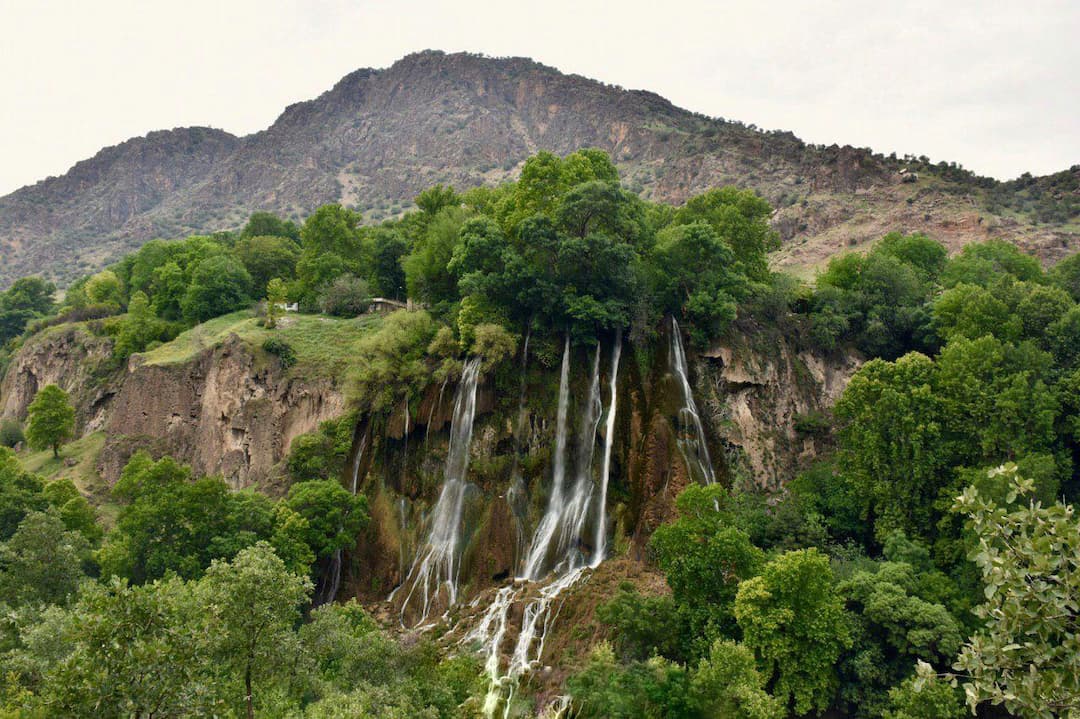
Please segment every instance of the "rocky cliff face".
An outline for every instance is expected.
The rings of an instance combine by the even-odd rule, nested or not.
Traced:
[[[426,52],[408,56],[385,70],[357,70],[316,99],[289,106],[269,129],[240,139],[207,127],[158,132],[107,149],[58,178],[50,178],[0,199],[0,287],[21,275],[39,271],[63,281],[97,267],[152,238],[237,227],[252,210],[266,209],[299,219],[324,202],[340,202],[358,207],[373,221],[396,213],[424,188],[440,181],[462,188],[512,179],[522,159],[542,149],[564,154],[583,147],[599,147],[611,153],[629,186],[656,200],[677,202],[710,187],[732,184],[754,188],[777,206],[776,226],[788,247],[777,259],[782,266],[814,266],[835,251],[873,240],[890,230],[926,230],[955,246],[991,236],[1013,239],[1050,260],[1080,245],[1080,236],[1067,220],[1035,224],[995,215],[984,201],[988,186],[1030,200],[1062,191],[1075,208],[1078,183],[1030,183],[1023,188],[933,175],[910,185],[899,172],[906,164],[858,148],[808,146],[790,133],[763,132],[736,122],[709,119],[681,109],[653,93],[627,90],[560,72],[527,59]]]
[[[753,344],[746,342],[719,344],[702,353],[699,358],[696,391],[721,444],[727,465],[734,476],[765,489],[775,490],[801,466],[822,452],[822,438],[813,431],[798,431],[799,420],[829,411],[862,361],[856,355],[842,353],[826,356],[812,352],[795,350],[788,341],[778,336],[769,339],[759,338]]]
[[[258,358],[249,346],[234,335],[221,345],[201,351],[192,360],[169,365],[144,365],[137,354],[126,368],[110,369],[111,342],[77,327],[64,327],[34,339],[16,355],[0,386],[0,417],[22,419],[38,388],[54,382],[69,392],[77,410],[79,435],[102,430],[107,440],[96,464],[106,483],[113,484],[132,452],[145,448],[155,455],[168,454],[191,466],[198,475],[220,474],[235,488],[256,485],[273,492],[277,466],[286,456],[292,439],[345,412],[343,391],[329,379],[305,380],[286,377],[277,364]]]
[[[262,367],[247,344],[234,336],[220,346],[201,352],[193,361],[169,365],[144,365],[136,355],[110,403],[103,426],[107,439],[100,463],[107,480],[115,479],[132,450],[145,445],[191,464],[196,474],[220,474],[235,488],[272,483],[276,465],[285,458],[292,440],[300,434],[315,430],[320,422],[343,414],[345,401],[341,391],[328,380],[305,381],[285,378],[276,362]]]
[[[0,383],[0,419],[26,420],[28,408],[38,390],[49,384],[56,384],[70,394],[77,411],[78,432],[87,433],[101,429],[105,421],[105,412],[110,394],[108,378],[108,365],[112,351],[112,340],[96,336],[79,325],[69,325],[47,330],[29,340],[13,358]]]
[[[818,453],[821,439],[792,429],[795,417],[828,410],[860,363],[855,357],[795,352],[787,343],[744,339],[716,345],[690,359],[691,376],[718,480],[775,490]],[[490,377],[480,385],[462,520],[459,605],[470,597],[521,573],[525,550],[539,522],[551,490],[556,427],[557,367],[542,367],[522,374]],[[393,417],[364,419],[356,442],[365,446],[357,463],[359,484],[371,498],[372,521],[345,572],[347,589],[370,602],[380,601],[406,578],[418,549],[423,546],[442,484],[443,464],[447,454],[453,387],[432,386],[410,413],[410,435],[404,435],[404,410],[399,408]],[[672,516],[675,497],[695,479],[679,444],[681,399],[665,351],[638,354],[627,344],[617,381],[618,409],[615,419],[607,516],[614,548],[633,557],[643,558],[645,544],[654,529]],[[582,436],[576,423],[588,391],[592,349],[580,348],[572,354],[568,474],[579,460]],[[601,424],[596,434],[592,473],[598,475],[605,430]],[[601,355],[601,386],[607,386],[610,349],[605,341]],[[595,548],[581,544],[586,555]]]

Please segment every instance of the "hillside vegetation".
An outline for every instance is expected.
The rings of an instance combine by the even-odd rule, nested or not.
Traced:
[[[74,281],[59,304],[42,278],[20,279],[0,300],[22,311],[7,327],[5,353],[15,356],[39,334],[76,319],[111,347],[106,373],[183,364],[234,337],[297,383],[322,372],[346,385],[345,412],[294,439],[280,468],[283,490],[275,497],[191,471],[187,458],[134,450],[105,500],[90,480],[94,432],[63,448],[63,466],[25,448],[12,424],[4,431],[20,451],[0,449],[0,645],[6,672],[0,706],[8,716],[534,716],[698,718],[823,716],[956,719],[974,710],[991,716],[1072,716],[1080,704],[1080,525],[1071,506],[1080,491],[1080,254],[1050,269],[1006,240],[970,243],[952,257],[944,244],[922,233],[886,232],[868,251],[837,254],[810,285],[769,267],[780,242],[769,202],[748,188],[709,189],[674,207],[632,193],[607,153],[586,148],[563,156],[540,151],[524,161],[518,181],[463,192],[438,184],[415,196],[417,210],[375,226],[339,203],[321,206],[301,223],[257,212],[240,231],[149,243],[112,266]],[[813,448],[771,493],[741,471],[717,396],[749,378],[712,381],[734,339],[749,337],[811,361],[856,356],[863,362],[832,408],[791,414],[791,429]],[[564,475],[592,489],[594,456],[605,486],[597,535],[571,528],[565,556],[590,562],[532,573],[514,544],[539,536],[558,504]],[[530,610],[510,612],[513,600],[546,612],[545,596],[580,605],[543,616],[537,658],[517,674],[506,668],[506,645],[525,635]],[[432,588],[417,578],[432,555],[453,569]],[[373,296],[413,303],[380,318],[370,314]],[[451,533],[440,528],[455,485],[462,492]],[[110,503],[107,523],[86,496]],[[499,615],[517,636],[488,630]],[[409,606],[419,585],[423,610]]]

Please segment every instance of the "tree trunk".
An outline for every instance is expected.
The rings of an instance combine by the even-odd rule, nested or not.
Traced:
[[[252,674],[250,664],[248,664],[245,669],[245,681],[246,699],[247,719],[254,719],[252,688]]]
[[[59,458],[59,444],[54,444],[53,446],[54,458]]]

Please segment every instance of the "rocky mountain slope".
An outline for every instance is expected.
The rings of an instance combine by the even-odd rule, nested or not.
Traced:
[[[312,370],[311,361],[291,372],[261,349],[261,331],[253,335],[242,328],[255,325],[241,312],[229,330],[191,347],[191,338],[203,325],[162,348],[172,356],[134,355],[128,363],[118,363],[112,357],[112,339],[95,334],[87,323],[62,325],[33,336],[15,355],[0,383],[0,419],[25,420],[30,402],[40,388],[53,382],[69,393],[76,409],[78,437],[102,431],[105,440],[98,456],[93,458],[96,472],[111,487],[133,451],[144,448],[156,456],[169,454],[192,466],[198,475],[220,474],[235,488],[257,485],[270,492],[294,437],[314,430],[319,423],[345,413],[343,379],[321,354],[322,368]],[[304,326],[325,322],[316,318],[289,318],[281,331],[305,354],[311,354],[297,338]],[[338,321],[339,339],[359,332],[346,320]]]
[[[1007,237],[1050,261],[1080,246],[1080,165],[1041,182],[999,183],[946,166],[884,157],[861,148],[809,146],[790,133],[761,131],[741,123],[711,119],[677,108],[656,94],[613,87],[520,58],[499,59],[428,51],[408,56],[387,69],[354,71],[317,99],[289,106],[269,129],[241,138],[210,128],[187,128],[153,133],[104,150],[57,178],[50,178],[0,198],[0,287],[21,275],[40,272],[63,282],[115,259],[149,239],[237,227],[252,210],[267,209],[299,219],[324,202],[340,202],[361,208],[372,222],[406,209],[419,189],[444,181],[461,188],[512,178],[520,161],[541,148],[564,154],[585,146],[603,147],[617,160],[625,183],[653,198],[677,202],[708,187],[733,183],[757,189],[778,207],[774,222],[786,244],[774,262],[795,269],[815,267],[835,251],[869,242],[889,230],[926,230],[954,248],[976,239]],[[1052,208],[1039,215],[1031,207]]]

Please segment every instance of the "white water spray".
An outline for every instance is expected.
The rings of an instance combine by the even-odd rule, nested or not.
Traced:
[[[557,412],[556,443],[553,465],[552,489],[547,508],[532,540],[522,576],[527,579],[539,578],[543,561],[546,556],[547,549],[558,528],[562,508],[565,502],[564,493],[566,458],[566,431],[569,397],[570,341],[568,335],[565,342],[560,377],[560,383]]]
[[[407,587],[407,593],[401,607],[401,620],[404,625],[410,607],[418,610],[417,626],[426,622],[433,608],[442,603],[448,608],[456,603],[461,554],[461,527],[464,505],[469,485],[466,479],[475,409],[480,358],[472,358],[466,364],[455,397],[449,447],[444,473],[444,484],[433,512],[428,536],[419,551],[403,584],[390,595],[391,600],[402,587]]]
[[[709,454],[704,430],[689,381],[688,366],[678,323],[673,316],[669,359],[672,370],[678,380],[683,402],[678,415],[678,428],[679,432],[678,445],[692,474],[696,470],[701,480],[708,484],[716,482],[715,475]]]
[[[327,587],[324,596],[324,603],[333,603],[340,586],[343,557],[343,550],[339,548],[334,553],[331,562]],[[351,468],[351,480],[350,485],[351,493],[354,497],[358,490],[360,469],[367,442],[367,433],[359,423],[356,430],[359,436],[357,447]]]
[[[617,331],[615,343],[613,347],[611,374],[609,382],[610,394],[609,406],[605,426],[605,443],[601,476],[600,493],[596,514],[596,533],[591,566],[596,567],[605,559],[607,538],[606,525],[606,510],[608,486],[610,477],[611,459],[614,438],[617,403],[617,378],[622,346],[622,332],[621,328]]]
[[[582,411],[574,467],[574,483],[568,496],[565,485],[569,394],[569,341],[564,351],[560,382],[552,488],[546,511],[531,541],[522,577],[528,584],[501,588],[476,627],[466,638],[466,642],[477,642],[482,645],[489,688],[484,705],[484,715],[491,718],[502,705],[504,718],[509,716],[512,698],[521,676],[533,669],[542,658],[546,639],[559,614],[566,591],[587,576],[588,570],[599,565],[606,550],[606,522],[605,509],[615,422],[617,377],[621,347],[621,333],[612,351],[611,401],[608,409],[603,464],[599,498],[593,497],[595,488],[592,469],[597,433],[603,412],[599,379],[600,345],[596,349],[588,397]],[[536,587],[536,594],[525,604],[521,627],[506,671],[500,668],[500,650],[504,640],[510,607],[528,593],[531,587]],[[581,547],[591,508],[595,506],[596,537],[590,562],[586,563]],[[564,703],[556,708],[556,716],[567,708]]]

